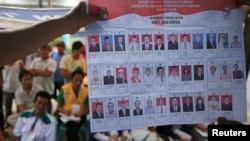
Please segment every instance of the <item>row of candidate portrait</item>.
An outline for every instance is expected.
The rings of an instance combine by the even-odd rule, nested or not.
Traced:
[[[88,34],[88,52],[101,52],[124,51],[132,51],[163,50],[176,50],[199,49],[225,49],[236,48],[238,49],[243,47],[242,30],[220,29],[219,31],[213,30],[206,31],[200,30],[195,30],[191,31],[187,30],[181,31],[170,31],[166,30],[166,32],[162,31],[153,32],[151,31],[141,32],[137,31],[125,33],[125,31],[121,31],[116,33],[106,32],[101,34],[92,32]]]
[[[145,63],[139,62],[141,63],[123,64],[92,64],[88,66],[89,78],[89,86],[101,85],[128,84],[128,83],[133,84],[140,84],[145,83],[143,84],[158,83],[167,83],[165,82],[173,83],[183,81],[183,82],[194,81],[199,81],[203,80],[208,81],[222,81],[241,80],[245,80],[245,69],[243,60],[215,60],[206,62],[202,61],[170,62],[157,62]]]
[[[152,95],[148,95],[133,97],[132,98],[126,97],[113,98],[99,99],[91,99],[91,105],[92,111],[91,115],[93,119],[111,118],[126,117],[134,116],[151,115],[159,114],[189,112],[200,112],[209,111],[207,112],[233,111],[233,95],[228,93],[218,94],[212,93],[208,95],[182,95],[174,95],[167,98],[166,96],[162,95],[156,97]]]

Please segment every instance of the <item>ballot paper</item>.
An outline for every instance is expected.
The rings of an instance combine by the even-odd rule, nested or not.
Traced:
[[[74,115],[75,114],[79,114],[80,110],[80,105],[78,104],[73,104],[72,107],[72,114]]]
[[[74,115],[70,115],[68,116],[62,113],[59,113],[60,117],[60,119],[63,123],[67,123],[68,121],[72,121],[79,122],[80,121],[80,117],[75,117]]]

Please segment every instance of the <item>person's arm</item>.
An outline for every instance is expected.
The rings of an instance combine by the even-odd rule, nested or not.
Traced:
[[[88,98],[87,96],[84,102],[84,104],[85,108],[77,115],[75,116],[80,117],[87,115],[89,112],[89,105],[88,107],[89,103]]]
[[[13,133],[15,137],[15,141],[21,141],[22,131],[23,126],[26,126],[22,124],[24,123],[22,122],[20,116],[17,120],[16,124],[13,130]]]
[[[51,123],[48,127],[48,129],[45,135],[45,141],[55,141],[56,137],[56,123],[54,122],[56,122],[54,118],[55,117],[50,117]]]
[[[71,113],[71,111],[69,110],[65,110],[63,107],[64,101],[64,97],[63,96],[64,94],[63,90],[60,90],[59,95],[57,99],[58,106],[57,107],[57,111],[60,113],[62,113],[66,115],[70,115]]]
[[[103,20],[107,12],[103,10],[98,14],[97,12],[94,16],[87,13],[86,6],[85,2],[81,2],[67,14],[61,17],[49,20],[24,28],[12,30],[5,30],[0,32],[0,44],[1,42],[0,53],[1,58],[0,62],[0,66],[4,65],[24,57],[32,53],[40,47],[48,43],[52,40],[62,35],[67,33],[72,34],[76,32],[81,28],[96,20]],[[89,10],[90,9],[97,9],[97,6],[90,6]],[[27,45],[27,40],[29,42]]]

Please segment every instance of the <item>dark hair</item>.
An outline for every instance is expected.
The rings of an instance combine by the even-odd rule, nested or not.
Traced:
[[[158,73],[160,69],[164,70],[165,69],[161,66],[160,65],[157,69],[157,71]]]
[[[63,41],[59,41],[56,45],[58,48],[59,46],[65,48],[65,43]]]
[[[99,104],[101,107],[101,103],[97,102],[99,103],[96,103],[96,108]]]
[[[157,36],[157,39],[162,39],[162,37],[161,36]]]
[[[23,77],[28,75],[32,77],[33,79],[33,74],[29,71],[25,69],[24,69],[22,70],[21,70],[18,77],[20,82],[21,82],[21,81]]]
[[[211,67],[210,65],[210,71],[214,66],[215,70],[216,68],[213,64]]]
[[[105,36],[104,40],[109,39],[109,37],[107,36]]]
[[[114,107],[114,103],[112,102],[108,102],[107,105],[112,104]]]
[[[51,97],[49,93],[46,91],[38,91],[36,94],[34,101],[35,103],[36,101],[38,98],[38,97],[45,98],[49,101],[50,101],[50,97]]]
[[[84,79],[85,75],[82,71],[81,69],[77,69],[71,73],[71,78],[72,78],[77,74],[83,75],[82,76]]]
[[[72,48],[72,52],[74,50],[78,50],[83,47],[83,43],[80,41],[75,41],[74,43],[73,41]]]
[[[204,101],[202,97],[197,97],[196,102],[198,105],[198,100],[201,99],[202,100],[202,104],[204,104]]]

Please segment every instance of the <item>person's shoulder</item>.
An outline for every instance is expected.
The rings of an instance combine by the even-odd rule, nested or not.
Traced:
[[[20,112],[22,113],[18,116],[21,118],[29,118],[33,116],[33,109],[29,109],[31,110],[27,110],[23,112]]]

